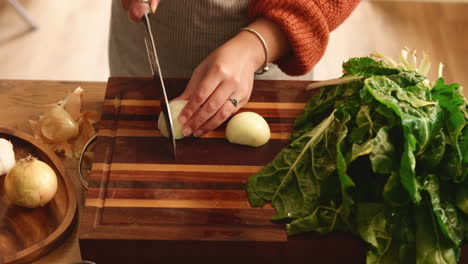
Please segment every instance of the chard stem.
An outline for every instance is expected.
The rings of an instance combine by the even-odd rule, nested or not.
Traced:
[[[342,77],[328,80],[315,82],[308,85],[305,89],[308,90],[315,89],[315,88],[327,86],[332,85],[336,85],[343,84],[364,78],[364,76],[352,76],[350,77]]]

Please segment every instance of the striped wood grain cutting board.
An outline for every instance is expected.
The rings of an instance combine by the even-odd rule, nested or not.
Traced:
[[[300,114],[313,92],[305,92],[304,88],[307,83],[298,81],[256,81],[250,101],[239,111],[253,111],[263,116],[269,124],[272,134],[271,140],[264,146],[255,148],[231,144],[224,138],[225,124],[201,138],[188,138],[177,141],[178,160],[171,160],[168,140],[162,136],[156,128],[157,115],[160,111],[158,91],[152,79],[110,78],[103,107],[102,119],[99,125],[99,132],[84,213],[81,219],[80,238],[119,239],[192,240],[211,241],[287,241],[283,227],[268,221],[274,214],[274,209],[269,205],[259,208],[251,208],[248,203],[245,188],[246,179],[272,160],[280,150],[289,143],[288,139],[295,117]],[[181,93],[187,84],[187,80],[166,80],[170,99]]]

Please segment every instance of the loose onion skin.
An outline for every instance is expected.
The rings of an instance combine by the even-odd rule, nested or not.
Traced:
[[[79,126],[72,118],[62,107],[58,106],[54,106],[39,122],[41,129],[41,133],[44,138],[54,143],[63,142],[69,139],[77,136],[79,132]]]
[[[53,198],[57,190],[57,177],[53,169],[47,164],[33,157],[30,156],[17,162],[15,166],[9,171],[5,178],[4,185],[4,190],[6,195],[10,202],[21,207],[34,208],[43,206]]]

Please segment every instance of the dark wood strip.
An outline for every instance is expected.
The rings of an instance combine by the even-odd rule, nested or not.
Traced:
[[[142,130],[136,129],[118,129],[114,130],[110,129],[99,129],[98,136],[112,137],[116,138],[117,137],[138,137],[155,138],[159,138],[163,137],[162,132],[156,129],[150,130],[146,129]],[[214,130],[205,134],[200,138],[209,139],[216,138],[225,139],[226,135],[225,131],[221,130]],[[290,140],[290,133],[286,132],[270,132],[270,140]]]
[[[157,129],[157,120],[158,116],[156,115],[119,115],[118,118],[117,123],[120,128],[120,123],[123,121],[139,121],[154,122],[153,126]],[[269,125],[274,124],[293,124],[296,118],[297,117],[264,117],[264,118]],[[111,113],[103,113],[101,117],[101,121],[99,122],[106,121],[114,121],[115,115]],[[224,125],[227,124],[226,121]],[[115,122],[114,125],[115,127]]]
[[[157,122],[153,121],[154,120],[148,121],[129,121],[121,120],[118,122],[119,126],[118,128],[131,129],[152,130],[157,129]],[[113,123],[115,121],[109,120],[104,120],[104,119],[99,121],[98,125],[99,129],[110,129],[114,128]]]
[[[238,113],[245,112],[254,112],[260,115],[265,118],[268,117],[286,117],[293,118],[297,117],[301,112],[302,114],[303,109],[259,109],[243,108],[238,111]],[[140,106],[124,105],[120,107],[120,115],[138,115],[149,116],[153,118],[159,116],[161,110],[159,106]],[[113,113],[114,107],[110,105],[103,105],[103,113],[106,114]]]
[[[158,200],[162,203],[166,200],[189,200],[194,202],[199,201],[223,201],[227,200],[236,201],[247,201],[247,193],[243,190],[195,190],[163,189],[142,189],[134,188],[130,189],[118,188],[113,188],[107,187],[107,198],[112,199],[133,199]],[[90,188],[87,193],[87,198],[98,198],[100,189]]]
[[[137,181],[148,182],[152,181],[161,182],[183,182],[187,183],[192,182],[204,182],[208,183],[215,182],[223,184],[230,183],[235,184],[242,183],[246,183],[247,179],[254,173],[220,171],[216,172],[179,171],[119,171],[113,170],[110,174],[110,182],[115,181]],[[92,170],[90,176],[90,182],[100,182],[102,178],[102,170]]]
[[[255,80],[253,92],[249,101],[262,102],[307,102],[313,94],[315,94],[317,90],[306,91],[303,89],[311,82],[307,81],[290,81],[268,80]],[[109,79],[105,99],[113,99],[119,96],[121,99],[152,100],[159,99],[159,83],[150,78],[123,78],[115,77]],[[187,79],[165,79],[165,84],[169,99],[170,100],[178,96],[184,91],[188,81]]]
[[[98,136],[96,142],[94,150],[94,156],[93,163],[98,162],[109,164],[111,163],[112,159],[112,154],[113,146],[115,139],[116,138],[110,137],[106,137]],[[101,173],[100,177],[101,177],[103,180],[106,176]]]
[[[119,115],[118,117],[118,121],[152,121],[157,122],[157,120],[158,116],[156,114],[154,115]],[[103,112],[102,116],[101,114],[101,120],[106,120],[113,121],[114,119],[114,114],[106,112]],[[155,128],[156,126],[157,128],[157,123],[156,124]]]
[[[119,129],[128,129],[149,130],[153,130],[157,129],[157,124],[154,120],[148,121],[129,121],[120,120],[118,124]],[[293,126],[292,122],[290,123],[269,123],[269,125],[271,132],[285,132],[289,133],[293,130]],[[101,120],[99,123],[99,129],[113,129],[115,126],[114,121],[108,120]],[[223,123],[214,131],[224,131],[227,123]]]
[[[194,164],[217,165],[240,165],[263,166],[273,160],[278,152],[289,144],[289,140],[271,140],[265,145],[258,147],[251,147],[234,144],[229,143],[226,139],[218,138],[186,138],[177,141],[177,158],[175,161],[171,155],[169,141],[165,138],[127,137],[117,137],[115,141],[112,158],[112,163],[159,164]],[[104,163],[109,161],[105,151],[101,151],[105,153],[97,153],[94,162],[100,163]],[[130,166],[127,170],[133,170]],[[103,138],[101,142],[105,142]]]
[[[102,220],[101,225],[127,225],[129,224],[151,226],[160,225],[223,225],[242,226],[257,227],[261,226],[270,227],[273,225],[270,220],[275,213],[274,209],[260,209],[256,208],[248,209],[226,209],[182,208],[122,208],[108,207],[103,210]]]
[[[245,190],[245,183],[237,182],[190,182],[174,181],[170,182],[150,181],[115,181],[111,175],[109,183],[107,184],[107,188],[117,188],[140,189],[166,189],[207,190]],[[93,181],[95,180],[89,182],[89,188],[100,188],[100,181]]]
[[[225,225],[227,224],[213,225],[138,225],[132,223],[117,225],[106,225],[96,221],[95,215],[100,213],[97,207],[85,207],[80,226],[80,239],[140,239],[162,241],[177,241],[179,244],[181,240],[186,241],[237,241],[250,241],[287,242],[287,236],[283,226],[279,225],[273,225],[264,227],[260,226],[254,227]]]

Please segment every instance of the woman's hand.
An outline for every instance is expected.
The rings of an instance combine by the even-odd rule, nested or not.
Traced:
[[[184,99],[189,101],[179,117],[179,121],[185,126],[183,132],[185,136],[193,135],[198,137],[212,130],[213,130],[249,101],[252,90],[254,72],[264,63],[264,53],[262,45],[255,36],[247,32],[241,32],[237,36],[215,50],[195,69],[189,82],[183,94],[174,100]],[[236,99],[239,104],[236,105],[229,99]]]
[[[140,1],[138,0],[121,0],[122,6],[125,10],[128,10],[129,18],[133,21],[138,23],[148,10],[148,4]],[[160,0],[149,0],[149,4],[150,8],[153,13],[155,12]]]
[[[260,40],[250,32],[242,31],[233,38],[215,50],[195,69],[183,94],[174,100],[184,99],[189,101],[179,116],[179,121],[184,127],[184,136],[193,135],[197,137],[213,130],[248,102],[252,91],[254,72],[264,64],[265,60],[264,48]],[[249,26],[261,34],[267,44],[270,61],[276,60],[289,49],[287,39],[277,25],[267,19],[259,18]],[[234,104],[230,99],[236,99],[238,103]]]

